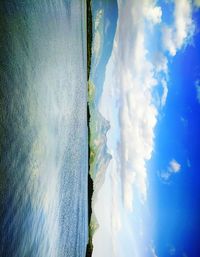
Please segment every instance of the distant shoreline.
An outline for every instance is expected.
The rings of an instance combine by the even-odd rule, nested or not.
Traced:
[[[91,234],[90,227],[90,223],[92,212],[92,204],[93,186],[93,182],[91,177],[89,173],[90,173],[90,151],[91,153],[90,144],[90,137],[91,133],[90,128],[90,117],[91,119],[89,104],[89,100],[88,98],[87,105],[87,115],[88,135],[88,227],[89,235],[86,252],[86,257],[91,257],[92,255],[93,248]],[[87,0],[86,4],[87,12],[87,78],[88,92],[89,90],[89,79],[91,66],[92,48],[92,16],[91,1],[93,0]]]
[[[91,67],[92,48],[92,12],[91,1],[93,0],[87,0],[86,9],[87,7],[87,80],[89,80],[90,71]]]

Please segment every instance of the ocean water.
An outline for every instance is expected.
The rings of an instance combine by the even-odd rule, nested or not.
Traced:
[[[87,193],[88,154],[87,137],[87,124],[86,41],[86,32],[85,1],[79,0],[0,0],[0,7],[0,257],[81,257],[85,255],[88,232]]]

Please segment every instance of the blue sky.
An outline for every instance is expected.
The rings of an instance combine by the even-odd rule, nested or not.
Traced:
[[[200,165],[200,142],[199,138],[200,120],[200,20],[199,1],[182,0],[168,1],[155,1],[151,0],[135,1],[128,0],[124,1],[118,0],[118,22],[111,55],[106,67],[105,78],[102,95],[98,106],[101,113],[111,123],[111,128],[107,135],[109,152],[113,157],[107,169],[105,182],[99,193],[99,197],[95,207],[95,212],[100,226],[94,237],[94,257],[102,257],[102,246],[104,245],[103,256],[116,257],[161,257],[174,256],[187,257],[200,255],[198,234],[200,233],[198,217],[199,213],[200,177],[198,173]]]
[[[168,86],[169,90],[166,104],[156,128],[155,150],[152,158],[153,166],[153,170],[157,170],[160,176],[166,170],[169,162],[174,158],[180,163],[181,167],[177,174],[171,174],[169,178],[164,181],[158,178],[157,173],[151,178],[153,171],[149,179],[152,179],[151,190],[155,192],[151,195],[155,202],[154,207],[156,208],[155,231],[155,238],[158,256],[169,256],[170,250],[172,256],[197,256],[199,253],[199,246],[200,240],[197,238],[200,232],[198,219],[200,212],[199,206],[200,200],[200,177],[199,173],[200,161],[200,143],[199,139],[200,123],[200,104],[197,95],[197,88],[196,84],[200,76],[200,35],[198,29],[200,20],[199,13],[195,13],[193,17],[197,28],[196,33],[193,37],[192,44],[181,51],[174,57],[169,66],[170,73]]]

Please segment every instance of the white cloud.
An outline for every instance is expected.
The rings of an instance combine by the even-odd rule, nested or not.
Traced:
[[[122,195],[125,207],[129,210],[133,210],[134,197],[133,190],[137,191],[141,201],[145,201],[147,194],[147,178],[146,161],[150,159],[152,154],[154,142],[154,130],[157,120],[157,116],[158,112],[156,108],[153,104],[152,90],[158,83],[155,74],[158,68],[150,62],[147,57],[148,52],[145,46],[146,36],[145,26],[146,14],[145,10],[149,8],[151,15],[155,15],[154,19],[148,15],[148,19],[149,23],[155,24],[158,19],[161,15],[160,7],[156,7],[153,1],[143,1],[142,3],[137,1],[126,1],[126,4],[119,2],[119,16],[118,25],[115,37],[112,55],[107,67],[106,78],[104,86],[104,90],[100,106],[100,110],[105,118],[110,121],[111,129],[108,133],[108,148],[112,151],[116,151],[115,158],[119,158],[118,172],[121,176],[122,184]],[[119,141],[119,147],[113,150],[113,134],[118,133]],[[110,96],[115,95],[116,102],[112,103]],[[166,87],[163,99],[163,105],[167,92]],[[160,61],[163,62],[163,57]]]
[[[163,93],[161,97],[161,103],[163,107],[166,102],[168,91],[167,85],[168,77],[168,56],[165,51],[158,49],[156,54],[160,58],[149,59],[149,50],[146,44],[151,40],[147,30],[151,25],[151,30],[163,28],[161,17],[163,12],[160,7],[156,6],[154,0],[118,0],[118,5],[119,15],[112,53],[106,68],[105,81],[102,95],[100,103],[98,107],[103,116],[110,122],[111,127],[107,135],[107,141],[108,149],[113,158],[108,168],[110,178],[111,201],[110,205],[112,209],[110,218],[112,250],[113,255],[108,254],[104,256],[120,257],[124,256],[123,245],[126,245],[127,250],[134,248],[133,252],[127,253],[126,257],[148,256],[140,253],[145,249],[138,246],[137,235],[142,234],[139,228],[137,231],[131,222],[131,237],[127,236],[127,227],[123,224],[129,223],[123,219],[131,213],[133,217],[141,208],[144,204],[147,198],[148,187],[146,162],[150,160],[154,149],[154,132],[159,113],[155,104],[154,106],[154,97],[155,87],[160,84],[163,88]],[[177,18],[173,27],[167,29],[172,30],[170,36],[172,53],[176,53],[184,44],[188,35],[183,34],[179,31],[181,26],[180,25]],[[169,164],[166,170],[162,175],[166,182],[174,173],[181,171],[181,166],[174,158]],[[104,194],[98,203],[101,214],[100,227],[103,222],[104,212],[105,205],[101,204],[103,197],[107,194]],[[175,17],[180,12],[181,6],[176,2],[176,6]],[[126,234],[126,241],[120,242],[119,239],[121,234]],[[103,228],[98,235],[99,242],[101,242],[100,237],[104,240]],[[183,30],[188,33],[188,25],[184,25]],[[104,233],[108,232],[105,227]],[[188,1],[183,0],[183,4]],[[158,38],[158,44],[161,43]]]
[[[200,104],[200,80],[197,80],[195,83],[197,95],[197,99]]]
[[[181,167],[181,165],[174,159],[170,161],[169,166],[169,171],[173,173],[176,173],[180,171]]]
[[[189,39],[190,39],[194,32],[194,24],[192,20],[192,5],[190,0],[175,0],[174,2],[175,6],[174,13],[174,23],[170,26],[164,26],[163,31],[163,42],[165,49],[169,51],[169,52],[172,56],[176,55],[177,50],[181,49],[182,46],[188,43]]]
[[[157,24],[161,22],[162,15],[162,11],[161,7],[155,6],[151,6],[147,5],[147,9],[145,11],[144,15],[146,16],[147,20],[148,20],[154,24]]]
[[[168,59],[160,52],[156,52],[154,56],[153,63],[155,65],[157,73],[158,72],[159,74],[159,72],[163,72],[166,75],[168,75]]]
[[[169,163],[169,164],[166,170],[160,172],[159,175],[163,182],[167,182],[168,184],[168,182],[173,175],[173,174],[178,173],[181,171],[181,164],[179,163],[174,159],[172,159]]]
[[[168,181],[171,176],[171,173],[168,171],[162,171],[160,174],[161,179],[164,181]]]
[[[94,73],[95,69],[99,62],[102,51],[103,42],[104,38],[103,27],[103,22],[102,22],[104,17],[104,13],[103,9],[99,9],[95,15],[94,20],[93,43],[92,44],[92,53],[94,61],[93,66],[93,71]]]
[[[162,80],[161,84],[162,82],[163,92],[161,99],[161,104],[163,107],[166,103],[168,93],[168,89],[166,80]]]
[[[153,104],[152,90],[156,86],[158,82],[156,78],[157,71],[157,67],[150,62],[147,57],[148,53],[145,45],[146,39],[145,25],[147,18],[144,14],[144,11],[147,7],[147,2],[150,8],[155,8],[154,1],[136,1],[128,0],[124,2],[119,1],[119,18],[112,53],[106,69],[104,88],[99,108],[104,117],[110,122],[111,128],[108,132],[107,137],[107,143],[109,151],[113,157],[108,168],[111,180],[112,199],[111,201],[112,215],[111,222],[112,248],[113,256],[124,256],[123,243],[119,244],[119,237],[124,229],[124,221],[123,217],[126,212],[137,211],[137,204],[145,201],[147,196],[147,176],[146,161],[150,159],[153,151],[154,139],[154,130],[157,120],[158,111]],[[126,249],[133,249],[127,253],[126,257],[141,256],[142,248],[140,249],[136,246],[134,230],[134,226],[131,227],[130,238],[127,234]],[[148,26],[150,22],[153,26],[157,23],[155,19],[148,17]],[[102,229],[98,233],[98,239],[100,234],[103,235]],[[141,236],[143,234],[138,228],[138,232]],[[161,15],[155,12],[155,15]],[[162,58],[160,62],[164,62]],[[115,162],[115,167],[112,166]],[[93,256],[100,256],[96,254]]]

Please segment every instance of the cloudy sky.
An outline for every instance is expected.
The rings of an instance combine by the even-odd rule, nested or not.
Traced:
[[[99,109],[102,114],[110,123],[111,127],[107,135],[109,152],[113,157],[106,172],[106,179],[95,206],[95,210],[100,226],[94,237],[94,257],[134,257],[197,256],[198,240],[193,234],[200,232],[198,220],[198,204],[200,192],[200,180],[198,174],[200,162],[200,142],[198,134],[200,127],[200,36],[199,30],[200,20],[200,1],[180,0],[169,1],[135,0],[118,0],[118,22],[111,56],[106,67],[106,74]]]

